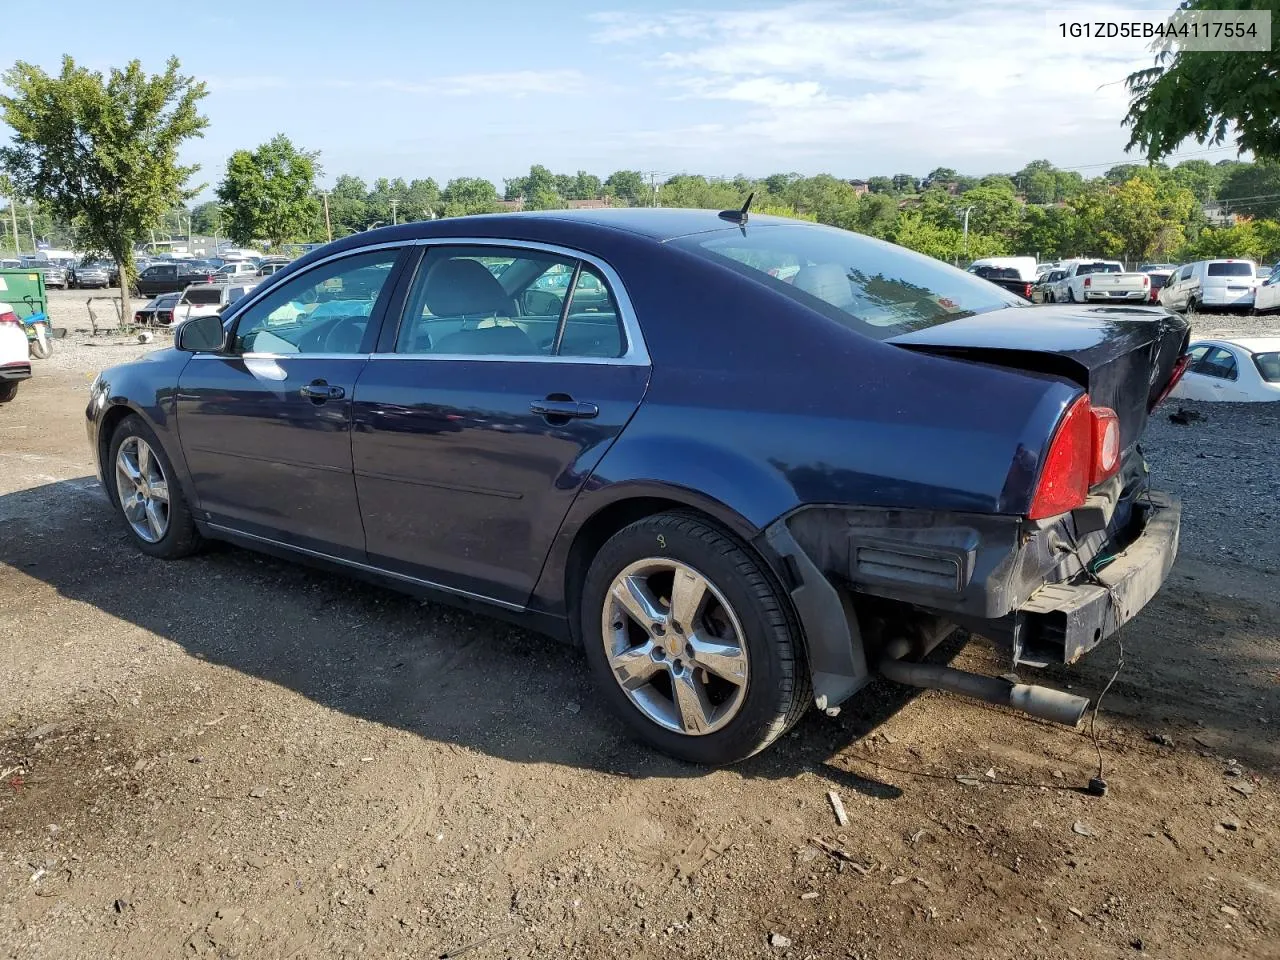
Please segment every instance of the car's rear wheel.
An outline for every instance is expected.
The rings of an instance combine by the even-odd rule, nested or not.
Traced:
[[[1076,299],[1073,288],[1068,288],[1067,294],[1067,298],[1068,302],[1073,303],[1077,302]]]
[[[20,382],[14,381],[0,383],[0,403],[12,401],[16,396]]]
[[[799,633],[780,590],[763,564],[731,536],[696,516],[662,513],[640,520],[618,532],[598,551],[586,579],[580,610],[581,633],[594,675],[611,707],[640,739],[666,753],[694,763],[721,765],[744,759],[768,746],[798,720],[811,700],[811,687]]]
[[[177,559],[195,552],[202,542],[184,498],[172,464],[154,433],[140,417],[131,414],[122,421],[113,434],[104,471],[108,493],[118,510],[135,545],[149,555],[164,559]]]

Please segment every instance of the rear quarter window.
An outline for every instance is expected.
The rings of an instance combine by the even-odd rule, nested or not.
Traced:
[[[1254,362],[1263,380],[1269,383],[1280,384],[1280,351],[1254,354]]]

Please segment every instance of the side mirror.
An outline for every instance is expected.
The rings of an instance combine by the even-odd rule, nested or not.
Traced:
[[[189,352],[219,352],[225,347],[226,336],[221,316],[214,314],[193,318],[183,322],[175,333],[175,347],[179,350]]]

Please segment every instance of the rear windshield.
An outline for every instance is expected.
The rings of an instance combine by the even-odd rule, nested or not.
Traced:
[[[1087,263],[1078,265],[1077,275],[1081,275],[1097,273],[1118,273],[1122,272],[1119,264],[1100,262],[1095,263]]]
[[[1254,361],[1264,381],[1271,383],[1280,383],[1280,351],[1254,354]]]
[[[222,295],[220,288],[195,288],[187,291],[185,295],[185,299],[187,303],[197,305],[203,305],[220,304]]]
[[[1254,266],[1247,262],[1224,262],[1222,263],[1209,263],[1207,270],[1207,275],[1213,277],[1247,277],[1252,278],[1254,274]]]
[[[747,237],[738,232],[694,235],[671,241],[675,245],[733,269],[864,335],[881,339],[1010,306],[1026,306],[1025,301],[995,285],[932,258],[870,237],[829,227],[790,225],[748,228]]]
[[[1155,274],[1150,274],[1150,284],[1153,289],[1160,289],[1167,284],[1169,277],[1168,275]]]

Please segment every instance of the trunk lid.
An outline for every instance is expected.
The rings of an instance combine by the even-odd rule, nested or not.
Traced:
[[[1122,448],[1127,449],[1142,436],[1150,412],[1189,343],[1189,324],[1185,319],[1162,309],[1139,307],[1083,307],[1076,305],[1046,305],[1029,308],[1011,308],[974,315],[889,338],[888,342],[912,350],[1068,379],[1086,389],[1093,404],[1113,408],[1119,417]]]

